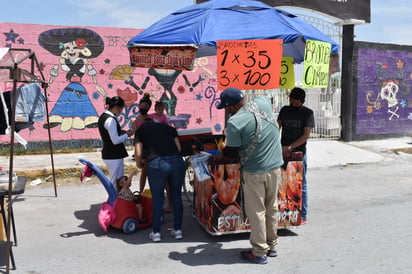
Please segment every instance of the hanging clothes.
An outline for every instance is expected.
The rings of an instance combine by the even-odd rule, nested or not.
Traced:
[[[0,116],[0,135],[10,135],[11,131],[9,122],[11,117],[11,92],[4,92],[0,87],[0,96],[1,100],[0,109],[1,107]],[[18,142],[25,148],[27,148],[27,144],[28,144],[26,140],[18,134],[17,125],[19,123],[16,123],[15,133],[15,137]]]
[[[6,130],[9,126],[9,123],[11,115],[11,106],[10,102],[11,102],[10,96],[10,92],[8,91],[3,93],[0,89],[0,92],[2,92],[1,96],[0,113],[0,135],[6,135]]]
[[[16,122],[22,122],[31,123],[35,122],[44,121],[46,113],[45,106],[45,101],[46,99],[39,86],[37,83],[32,83],[30,84],[21,86],[16,90],[17,94],[16,108],[15,119]]]

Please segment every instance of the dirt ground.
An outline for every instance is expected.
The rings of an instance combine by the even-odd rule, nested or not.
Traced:
[[[58,187],[61,186],[79,184],[100,184],[100,180],[96,176],[92,176],[89,178],[85,178],[82,183],[80,178],[83,168],[71,168],[67,169],[55,169],[56,184]],[[28,171],[24,171],[18,172],[18,176],[27,176],[27,180],[26,189],[37,188],[47,188],[53,186],[53,178],[51,170],[32,170]],[[136,166],[130,165],[125,165],[125,174],[129,174]],[[42,184],[34,186],[29,183],[37,179],[42,179]],[[108,174],[107,169],[103,168],[104,174]],[[136,177],[137,179],[140,175],[139,171]]]
[[[406,148],[394,149],[393,151],[398,154],[401,153],[405,153],[412,154],[412,147],[408,147]]]

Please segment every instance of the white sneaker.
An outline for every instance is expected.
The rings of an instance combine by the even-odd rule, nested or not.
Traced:
[[[149,238],[154,242],[160,242],[161,240],[161,235],[160,233],[156,233],[152,232],[149,234]]]
[[[183,238],[182,231],[183,230],[173,230],[175,229],[171,230],[171,234],[174,238],[175,237],[176,240],[182,239]]]

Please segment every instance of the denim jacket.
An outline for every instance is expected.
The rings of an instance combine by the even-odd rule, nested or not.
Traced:
[[[34,122],[43,121],[45,117],[46,113],[45,106],[45,97],[40,88],[38,84],[34,83],[20,86],[16,91],[17,93],[16,111],[15,116],[15,122]]]

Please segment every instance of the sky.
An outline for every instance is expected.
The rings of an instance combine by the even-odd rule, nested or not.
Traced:
[[[68,26],[85,26],[130,28],[143,29],[147,27],[176,10],[194,4],[194,0],[71,0],[3,0],[0,22],[8,22]],[[371,0],[371,24],[355,26],[355,40],[373,42],[412,45],[412,36],[410,32],[412,28],[412,7],[409,0]],[[302,13],[300,9],[294,13]]]

